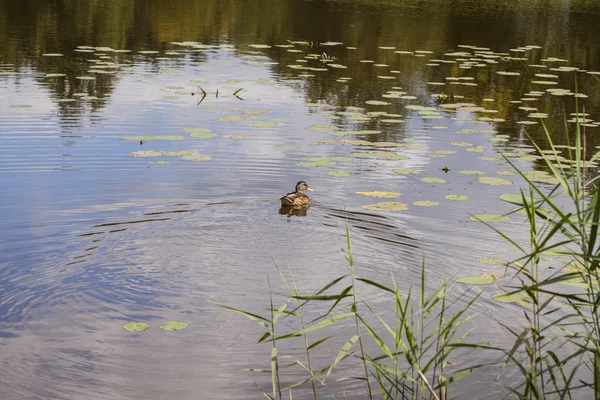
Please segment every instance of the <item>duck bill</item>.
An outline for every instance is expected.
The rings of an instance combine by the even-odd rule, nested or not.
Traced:
[[[312,188],[308,188],[307,186],[306,190],[310,191],[314,191],[313,190]]]

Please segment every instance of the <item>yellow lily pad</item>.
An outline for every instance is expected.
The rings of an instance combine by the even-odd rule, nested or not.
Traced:
[[[123,325],[123,328],[128,331],[133,332],[139,332],[147,330],[150,326],[146,323],[138,322],[130,322]]]
[[[394,198],[399,197],[400,193],[396,192],[375,191],[358,191],[355,193],[359,194],[372,197],[387,198]]]

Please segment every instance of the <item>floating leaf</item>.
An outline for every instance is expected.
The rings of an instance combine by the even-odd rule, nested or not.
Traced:
[[[154,164],[162,165],[165,164],[170,164],[170,161],[168,160],[158,160],[160,161],[156,161]]]
[[[494,282],[501,277],[499,274],[491,273],[485,273],[478,276],[470,276],[458,278],[456,281],[460,283],[463,283],[475,285],[485,285],[490,284]]]
[[[493,295],[493,299],[499,302],[506,303],[515,303],[526,306],[530,306],[532,303],[531,299],[527,293],[523,292],[511,294],[504,292],[500,292]]]
[[[260,128],[271,128],[277,126],[277,124],[273,122],[254,122],[248,124],[249,127]]]
[[[317,125],[312,125],[307,128],[307,129],[315,131],[332,131],[337,129],[337,127],[332,125],[320,124],[315,124]]]
[[[350,172],[342,171],[328,171],[328,175],[336,177],[346,177],[351,175],[351,173]]]
[[[161,152],[150,150],[147,151],[138,151],[132,152],[131,151],[130,156],[137,157],[151,157],[164,155]]]
[[[480,146],[476,146],[476,147],[467,148],[466,151],[469,152],[484,152],[485,150],[486,149]]]
[[[492,258],[477,258],[477,261],[484,264],[497,265],[507,265],[508,263],[508,261],[502,259]]]
[[[507,221],[511,219],[509,216],[500,214],[478,214],[474,215],[469,218],[471,221],[480,222],[503,222]]]
[[[232,122],[238,122],[243,121],[244,118],[242,116],[232,115],[227,115],[217,118],[221,121]]]
[[[133,332],[139,332],[147,330],[150,326],[146,323],[138,322],[130,322],[123,325],[123,328],[128,331]]]
[[[460,195],[450,194],[445,196],[446,199],[454,201],[460,201],[467,200],[469,197],[465,195]]]
[[[493,177],[480,177],[476,180],[481,183],[489,185],[510,185],[513,183],[512,182],[505,179]]]
[[[374,191],[358,191],[355,193],[359,194],[372,197],[387,198],[394,198],[399,196],[400,194],[397,192]]]
[[[485,173],[484,171],[478,170],[461,170],[457,172],[461,174],[474,175],[484,175]]]
[[[46,78],[60,77],[64,77],[67,75],[63,73],[49,73],[44,76]]]
[[[417,201],[413,202],[414,207],[415,206],[422,207],[429,207],[436,206],[440,204],[439,202],[423,200],[421,201]]]
[[[241,134],[235,134],[233,135],[228,135],[224,136],[224,138],[237,139],[248,139],[252,137],[251,135]]]
[[[362,208],[369,210],[378,211],[403,211],[408,209],[408,205],[403,203],[397,202],[381,202],[379,203],[363,205]]]
[[[160,329],[168,331],[178,330],[185,329],[188,325],[188,323],[180,321],[166,321],[159,325]]]
[[[447,182],[443,179],[434,177],[423,177],[425,178],[421,178],[421,181],[425,183],[443,183]]]
[[[456,151],[452,150],[435,150],[434,153],[437,154],[441,154],[445,155],[456,154]]]
[[[181,159],[191,161],[206,162],[211,160],[214,159],[210,156],[198,154],[196,155],[186,155],[181,157]]]
[[[293,151],[298,149],[299,148],[295,146],[277,145],[273,147],[279,150],[286,151]]]
[[[416,170],[410,169],[400,168],[398,168],[393,170],[393,172],[397,174],[405,175],[420,174],[420,172]]]
[[[389,105],[390,103],[388,102],[376,100],[369,100],[364,103],[371,105]]]
[[[515,174],[515,172],[510,170],[496,170],[493,172],[499,175],[506,176],[514,176]]]
[[[351,156],[359,158],[385,158],[389,160],[407,160],[408,157],[395,154],[395,153],[383,151],[375,151],[371,152],[354,152],[350,153]]]

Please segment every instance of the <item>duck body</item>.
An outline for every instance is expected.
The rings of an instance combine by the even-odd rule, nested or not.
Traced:
[[[304,193],[304,190],[312,191],[304,181],[299,181],[296,185],[295,191],[289,193],[285,195],[280,198],[282,206],[286,206],[303,207],[307,206],[310,202],[310,198]]]

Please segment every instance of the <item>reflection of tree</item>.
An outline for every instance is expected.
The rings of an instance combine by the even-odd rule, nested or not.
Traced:
[[[448,44],[473,44],[507,52],[512,48],[529,44],[540,45],[544,47],[533,55],[536,61],[543,57],[554,56],[567,58],[575,65],[600,65],[600,50],[592,44],[600,34],[600,24],[596,22],[600,4],[582,1],[544,0],[506,2],[499,0],[489,0],[476,5],[470,0],[423,2],[387,0],[340,0],[336,1],[266,0],[243,1],[199,0],[148,1],[144,0],[103,0],[71,1],[4,0],[0,2],[0,34],[5,40],[0,50],[1,61],[14,64],[17,69],[28,67],[41,73],[65,72],[68,77],[46,83],[57,98],[68,98],[83,91],[99,98],[90,107],[102,108],[120,78],[110,75],[97,76],[99,84],[77,80],[76,76],[85,75],[90,66],[85,60],[86,54],[73,53],[73,49],[80,45],[102,46],[135,51],[144,49],[163,50],[171,47],[170,42],[187,40],[208,43],[228,41],[239,46],[253,43],[284,44],[288,40],[306,40],[316,44],[330,40],[343,42],[344,46],[332,47],[314,46],[307,51],[347,60],[371,59],[391,66],[381,70],[357,62],[347,63],[348,68],[330,73],[317,73],[301,86],[308,101],[326,100],[339,106],[362,105],[366,99],[377,99],[390,85],[376,77],[386,70],[401,70],[396,84],[425,102],[440,88],[427,86],[426,82],[444,80],[446,76],[475,75],[480,85],[476,88],[446,85],[444,92],[465,95],[468,100],[478,104],[486,97],[495,97],[497,101],[489,106],[498,110],[496,118],[506,118],[514,113],[516,107],[507,102],[518,99],[528,91],[538,89],[531,86],[534,69],[517,78],[501,80],[487,68],[465,72],[452,65],[441,68],[427,68],[423,59],[399,56],[388,50],[380,50],[379,46],[393,46],[401,50],[427,49],[433,52],[432,57],[440,59],[448,49]],[[282,64],[272,67],[276,76],[295,76],[300,73],[284,66],[294,63],[299,54],[275,48],[265,53]],[[598,110],[599,99],[598,82],[582,74],[578,84],[591,96],[584,102],[590,111]],[[555,111],[565,99],[544,99],[539,111]],[[66,53],[68,57],[50,59],[39,55],[51,52]],[[331,75],[353,77],[347,84],[336,83]],[[134,56],[126,53],[113,56],[118,64]],[[66,102],[59,107],[67,118],[73,111]],[[562,132],[562,125],[550,125],[550,131]],[[566,82],[571,90],[576,89],[574,80]],[[573,109],[572,99],[566,99],[567,109]],[[159,63],[146,61],[158,71]],[[357,50],[347,50],[345,46],[356,46]],[[506,131],[514,137],[514,128]],[[536,139],[545,140],[535,132]],[[200,52],[195,58],[202,59]]]

